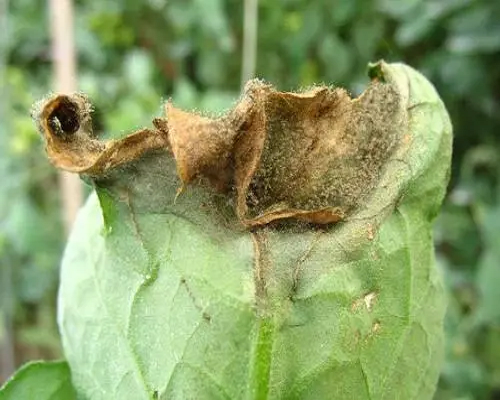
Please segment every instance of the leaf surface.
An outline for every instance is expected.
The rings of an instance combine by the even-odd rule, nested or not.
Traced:
[[[445,193],[451,153],[451,126],[445,108],[431,84],[423,76],[405,65],[380,63],[370,67],[373,83],[360,99],[350,99],[344,92],[324,87],[298,94],[277,92],[264,85],[250,86],[239,105],[225,117],[214,120],[168,107],[168,118],[156,120],[154,130],[143,130],[117,142],[102,143],[77,127],[75,136],[67,136],[63,124],[51,123],[62,99],[50,100],[42,114],[42,124],[54,164],[80,172],[93,182],[97,190],[81,212],[64,256],[59,302],[59,322],[64,348],[78,389],[89,399],[395,399],[432,399],[442,361],[444,301],[442,282],[435,269],[431,227]]]
[[[10,378],[0,390],[0,400],[29,400],[33,399],[40,400],[76,400],[77,398],[75,390],[72,385],[69,367],[66,362],[45,362],[37,361],[26,364],[16,372],[14,376]]]

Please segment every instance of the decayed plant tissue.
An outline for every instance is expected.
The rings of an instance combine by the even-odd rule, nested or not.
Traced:
[[[154,119],[152,125],[115,140],[103,141],[93,135],[90,100],[80,94],[51,96],[38,105],[37,122],[45,140],[48,156],[56,167],[78,173],[96,189],[82,210],[64,255],[59,296],[59,323],[65,352],[77,392],[91,399],[390,399],[431,399],[441,366],[443,338],[444,294],[434,263],[432,224],[441,204],[449,174],[451,151],[451,127],[447,111],[429,81],[406,65],[380,63],[370,66],[372,81],[364,93],[356,99],[340,88],[318,86],[299,93],[283,93],[258,80],[250,81],[236,106],[218,119],[181,110],[168,101],[164,117]]]

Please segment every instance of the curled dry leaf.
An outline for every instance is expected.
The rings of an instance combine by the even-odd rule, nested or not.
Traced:
[[[119,165],[133,161],[146,151],[167,147],[167,140],[155,130],[143,129],[120,140],[99,141],[93,134],[91,116],[92,108],[85,95],[79,94],[70,95],[56,95],[35,106],[38,125],[46,141],[46,148],[50,161],[57,167],[68,171],[96,177],[104,174],[109,170]]]
[[[97,178],[122,164],[132,162],[148,151],[162,149],[171,153],[176,161],[178,174],[184,185],[204,179],[217,190],[236,195],[236,211],[240,222],[247,226],[263,225],[279,219],[293,218],[320,224],[325,224],[339,221],[360,205],[377,183],[386,162],[398,145],[405,121],[405,110],[401,105],[400,96],[393,84],[384,82],[375,77],[366,91],[358,98],[352,99],[344,89],[329,87],[316,87],[304,92],[294,93],[276,91],[273,87],[258,80],[249,81],[240,102],[222,118],[213,119],[177,109],[169,102],[166,106],[166,117],[153,120],[155,129],[143,129],[119,140],[101,141],[93,136],[91,122],[91,107],[87,99],[81,94],[53,96],[44,102],[38,115],[39,126],[46,140],[49,157],[56,166],[71,171]]]

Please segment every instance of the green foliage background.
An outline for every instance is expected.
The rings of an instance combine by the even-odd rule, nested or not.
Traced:
[[[448,290],[449,306],[446,324],[447,356],[436,399],[493,399],[500,395],[500,280],[500,61],[500,2],[493,0],[281,0],[259,0],[259,15],[257,75],[283,89],[294,89],[321,82],[346,86],[355,96],[364,89],[367,63],[382,58],[388,61],[403,61],[422,71],[436,86],[451,115],[455,136],[452,184],[435,232],[439,266],[444,275]],[[231,106],[239,95],[240,83],[243,4],[241,0],[152,0],[139,2],[134,0],[88,0],[75,3],[76,42],[79,60],[79,90],[86,92],[96,105],[96,116],[102,134],[111,136],[149,124],[153,116],[161,114],[161,101],[171,97],[179,107],[219,112]],[[0,119],[0,265],[4,285],[5,272],[11,270],[14,301],[9,301],[4,292],[0,313],[14,317],[17,363],[34,358],[55,358],[61,353],[54,315],[59,263],[64,241],[56,173],[46,159],[41,141],[29,116],[30,105],[51,89],[51,70],[49,17],[45,2],[17,0],[10,2],[3,74],[0,78],[0,108],[6,115]],[[5,331],[0,323],[0,336]]]

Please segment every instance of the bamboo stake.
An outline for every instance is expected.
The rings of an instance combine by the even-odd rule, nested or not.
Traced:
[[[52,50],[55,84],[55,91],[63,93],[71,93],[76,91],[76,59],[74,41],[74,16],[72,0],[50,0],[50,4],[52,43]],[[59,176],[60,193],[62,198],[64,226],[67,234],[69,233],[83,200],[83,189],[79,177],[75,174],[65,172],[61,172]]]
[[[243,41],[242,67],[241,80],[241,87],[243,88],[246,82],[254,77],[256,68],[257,50],[257,40],[258,18],[258,0],[244,0]]]
[[[8,378],[13,372],[15,368],[15,358],[12,328],[13,301],[12,284],[12,264],[8,262],[0,266],[0,374],[0,385],[4,379]],[[6,81],[6,69],[8,46],[8,0],[0,0],[0,36],[0,145],[4,151],[7,148],[6,141],[9,123],[7,114],[9,97]],[[6,157],[2,157],[0,171],[2,173],[8,169],[8,162]]]

